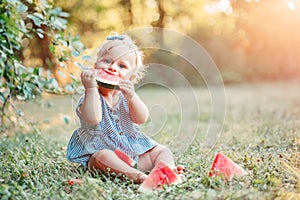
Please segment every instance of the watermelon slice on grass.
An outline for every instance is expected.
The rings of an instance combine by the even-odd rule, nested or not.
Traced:
[[[164,185],[168,185],[181,183],[182,181],[178,175],[168,166],[163,162],[161,161],[153,168],[148,177],[141,185],[139,189],[140,192],[148,193],[154,190],[162,190]]]
[[[126,153],[118,149],[115,149],[114,152],[117,156],[127,164],[132,167],[135,167],[136,163],[133,159],[129,157]]]
[[[119,89],[118,84],[121,79],[120,77],[116,76],[113,75],[109,73],[102,69],[96,69],[96,79],[98,86],[104,87],[110,89]]]
[[[215,157],[215,158],[212,165],[211,170],[208,175],[211,177],[216,176],[223,176],[225,180],[230,180],[235,176],[240,177],[248,174],[245,170],[222,153],[218,153]]]

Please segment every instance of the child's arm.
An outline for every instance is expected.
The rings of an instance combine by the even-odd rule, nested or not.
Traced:
[[[81,80],[85,88],[85,96],[84,101],[80,108],[81,113],[83,120],[92,126],[96,125],[100,122],[102,118],[101,103],[99,94],[96,81],[94,72],[91,70],[86,71],[82,72],[81,76]]]
[[[130,81],[126,80],[122,80],[124,81],[120,81],[119,85],[120,89],[124,95],[128,102],[130,116],[133,122],[137,124],[141,124],[146,122],[149,116],[149,111],[147,107],[135,92],[133,84]]]
[[[141,124],[146,122],[149,116],[149,111],[147,107],[143,102],[138,96],[135,92],[133,96],[128,102],[129,108],[131,118],[134,123]]]

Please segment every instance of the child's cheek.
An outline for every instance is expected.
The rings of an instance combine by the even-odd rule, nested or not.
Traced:
[[[128,72],[127,71],[125,72],[123,71],[122,70],[121,75],[122,78],[127,76]]]
[[[107,64],[103,62],[98,62],[100,63],[95,64],[95,69],[106,68],[107,68]]]

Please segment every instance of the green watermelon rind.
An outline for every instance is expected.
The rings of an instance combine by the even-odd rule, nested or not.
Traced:
[[[104,79],[98,79],[100,78],[96,79],[96,81],[98,85],[98,86],[110,89],[114,89],[118,90],[120,89],[118,85],[116,84],[118,83],[115,83],[109,82]]]

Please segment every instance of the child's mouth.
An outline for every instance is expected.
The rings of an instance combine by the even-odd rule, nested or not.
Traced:
[[[118,75],[110,71],[105,68],[102,68],[97,70],[102,71],[105,73],[109,75],[118,77]]]

